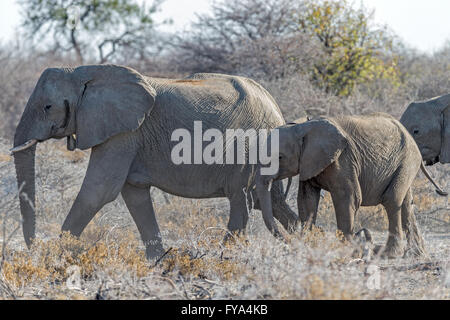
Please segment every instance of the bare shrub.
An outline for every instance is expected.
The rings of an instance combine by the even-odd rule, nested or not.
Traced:
[[[300,32],[295,21],[295,16],[301,9],[303,3],[289,0],[275,1],[250,0],[244,1],[232,0],[232,1],[212,3],[212,15],[201,15],[191,28],[184,33],[175,37],[171,44],[175,47],[173,54],[181,72],[215,72],[239,74],[260,78],[279,78],[295,72],[304,66],[310,63],[308,58],[313,55],[305,53],[314,49],[314,41]]]
[[[404,109],[412,98],[408,91],[401,88],[394,90],[384,82],[378,85],[378,92],[376,96],[369,95],[364,87],[358,87],[349,97],[338,97],[314,86],[305,76],[299,75],[273,80],[262,80],[260,81],[267,90],[272,94],[279,105],[286,120],[291,121],[296,119],[305,115],[315,117],[324,115],[328,116],[366,114],[374,112],[386,112],[398,118],[400,117]]]
[[[402,67],[406,78],[405,85],[407,87],[412,91],[414,99],[423,100],[449,93],[450,91],[450,42],[447,42],[447,44],[439,50],[431,54],[419,54],[412,50],[405,50],[403,56],[404,58]]]

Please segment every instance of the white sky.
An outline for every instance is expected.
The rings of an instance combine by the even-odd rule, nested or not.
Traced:
[[[429,52],[440,48],[446,41],[450,41],[450,0],[356,0],[355,4],[363,3],[370,8],[375,8],[375,19],[377,22],[389,25],[392,30],[410,45],[420,50]],[[166,0],[162,7],[162,11],[158,15],[161,20],[168,18],[172,18],[176,24],[169,28],[171,31],[180,29],[189,24],[190,21],[195,18],[195,13],[203,13],[208,12],[210,0]],[[12,39],[15,30],[20,21],[19,9],[16,0],[0,0],[0,41],[4,43],[8,40]]]

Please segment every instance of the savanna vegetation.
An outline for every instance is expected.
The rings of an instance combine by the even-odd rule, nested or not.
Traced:
[[[198,200],[179,198],[152,188],[156,211],[167,253],[159,262],[147,263],[137,229],[122,200],[118,199],[101,210],[80,239],[59,235],[61,225],[80,188],[90,153],[78,150],[70,153],[61,141],[50,141],[39,145],[36,161],[38,238],[31,250],[26,249],[20,229],[20,214],[14,165],[9,152],[16,125],[40,74],[47,67],[100,63],[115,63],[130,66],[149,76],[168,77],[183,77],[196,72],[220,72],[250,77],[262,84],[275,97],[287,121],[306,115],[356,114],[380,111],[399,117],[409,102],[450,93],[450,42],[434,52],[420,52],[404,44],[388,26],[377,25],[370,10],[348,1],[312,0],[236,0],[213,2],[211,13],[202,15],[184,32],[169,33],[153,19],[161,5],[160,1],[71,0],[56,1],[21,0],[22,24],[13,40],[0,44],[0,298],[79,299],[195,299],[226,298],[255,299],[450,299],[450,209],[447,198],[439,197],[420,173],[416,179],[413,190],[416,217],[425,239],[429,257],[421,260],[376,261],[381,285],[375,289],[367,285],[373,274],[365,263],[351,256],[352,248],[337,239],[334,211],[329,194],[324,193],[320,206],[318,228],[302,237],[298,234],[288,236],[289,245],[275,241],[265,228],[259,211],[252,210],[246,236],[226,245],[222,243],[228,216],[228,203],[222,199]],[[383,208],[361,209],[358,214],[356,227],[367,227],[373,232],[377,243],[383,243],[386,237],[387,219]],[[445,189],[450,189],[449,169],[439,164],[429,170]],[[296,211],[296,187],[295,180],[289,196],[289,203]],[[79,271],[80,283],[70,284]]]

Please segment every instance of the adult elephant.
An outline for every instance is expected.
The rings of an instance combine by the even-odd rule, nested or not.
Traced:
[[[402,116],[400,121],[412,135],[417,143],[423,158],[427,165],[433,165],[439,162],[443,164],[450,163],[450,94],[445,95],[421,102],[414,102],[410,104]]]
[[[252,80],[240,77],[215,74],[196,74],[184,80],[161,79],[145,77],[134,70],[126,67],[111,65],[80,66],[75,69],[51,68],[43,72],[28,102],[16,131],[13,150],[18,183],[27,197],[20,197],[20,207],[23,220],[23,233],[28,247],[35,236],[35,170],[34,163],[36,143],[53,138],[67,138],[69,149],[92,149],[88,167],[81,189],[61,229],[78,237],[94,216],[105,204],[114,200],[121,193],[146,246],[147,258],[159,257],[163,252],[162,242],[149,191],[154,186],[175,195],[192,198],[228,197],[230,204],[229,231],[245,230],[248,217],[247,195],[253,178],[251,165],[210,164],[185,164],[175,165],[171,160],[171,150],[178,143],[170,140],[174,130],[183,128],[193,133],[194,121],[202,121],[203,130],[214,128],[223,132],[227,129],[273,128],[285,123],[276,102],[265,89]],[[297,216],[285,202],[282,192],[282,184],[277,184],[272,193],[272,199],[275,204],[274,214],[286,229],[294,231],[297,224]]]

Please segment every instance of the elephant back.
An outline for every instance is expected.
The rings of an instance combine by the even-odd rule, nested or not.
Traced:
[[[193,121],[202,121],[204,130],[211,128],[220,129],[223,133],[227,129],[249,129],[274,128],[284,124],[285,122],[278,106],[272,96],[260,85],[253,80],[241,77],[217,74],[198,73],[184,79],[163,79],[147,78],[156,91],[155,112],[159,112],[162,117],[167,119],[167,124],[174,125],[173,129],[180,128],[193,129]]]

